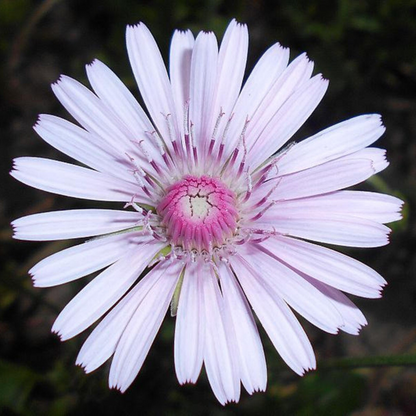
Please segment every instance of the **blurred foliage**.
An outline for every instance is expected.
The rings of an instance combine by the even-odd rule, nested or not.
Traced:
[[[0,272],[0,415],[64,415],[71,414],[128,415],[133,414],[160,415],[256,415],[260,414],[307,415],[416,415],[416,374],[412,367],[332,370],[324,365],[327,358],[416,353],[415,304],[416,300],[415,257],[416,227],[412,209],[416,203],[416,0],[295,0],[289,1],[249,0],[177,0],[168,2],[160,0],[87,1],[83,0],[0,0],[0,111],[1,145],[0,254],[2,258]],[[29,243],[12,241],[9,223],[12,219],[29,213],[88,206],[84,203],[30,189],[9,178],[12,157],[28,154],[66,159],[40,141],[31,130],[38,114],[43,112],[67,116],[52,95],[49,86],[63,72],[86,83],[84,65],[96,57],[103,60],[134,90],[134,80],[129,68],[124,43],[124,25],[144,21],[153,32],[167,61],[171,33],[175,29],[214,30],[220,38],[232,16],[249,25],[251,43],[248,68],[252,67],[263,51],[276,41],[291,48],[293,57],[306,50],[317,70],[331,80],[329,92],[318,109],[298,134],[300,138],[334,123],[360,113],[379,112],[388,130],[378,144],[388,149],[390,168],[363,187],[397,195],[406,201],[405,220],[393,226],[392,244],[377,250],[351,250],[351,254],[382,273],[390,284],[382,300],[356,300],[371,323],[359,338],[343,335],[332,337],[304,324],[316,350],[322,369],[300,378],[288,371],[263,333],[269,368],[268,392],[250,396],[243,394],[240,404],[223,407],[216,402],[203,373],[197,386],[179,386],[174,375],[172,345],[174,321],[168,317],[137,380],[124,396],[107,388],[107,366],[86,377],[74,364],[83,336],[62,344],[49,331],[54,319],[65,304],[82,286],[83,282],[42,290],[33,288],[26,271],[44,256],[63,248],[63,243]]]
[[[7,408],[14,411],[14,412],[23,414],[25,409],[25,405],[32,390],[39,378],[35,373],[28,368],[24,366],[15,365],[11,363],[0,361],[0,382],[2,387],[0,390],[0,402],[3,408]]]

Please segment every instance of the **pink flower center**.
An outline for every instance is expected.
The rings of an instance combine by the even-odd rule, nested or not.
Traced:
[[[168,188],[166,195],[157,206],[157,211],[161,218],[161,226],[166,228],[166,235],[174,246],[179,246],[186,250],[194,250],[211,252],[216,247],[220,247],[226,243],[226,239],[232,237],[236,231],[238,215],[236,207],[235,194],[223,183],[218,179],[205,176],[199,177],[188,175]]]

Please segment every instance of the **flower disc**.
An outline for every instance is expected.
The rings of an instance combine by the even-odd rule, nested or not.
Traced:
[[[213,248],[222,246],[228,238],[232,236],[236,230],[238,217],[234,192],[218,179],[205,176],[200,177],[189,175],[172,185],[168,190],[166,195],[158,205],[157,212],[162,218],[161,225],[166,227],[166,235],[173,244],[187,250],[194,250],[211,252]]]

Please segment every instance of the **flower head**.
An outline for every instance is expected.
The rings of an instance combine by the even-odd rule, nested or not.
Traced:
[[[66,283],[96,272],[100,273],[71,300],[55,321],[53,329],[64,340],[73,337],[101,319],[80,350],[77,363],[90,373],[113,356],[109,379],[110,386],[125,391],[136,377],[169,307],[176,320],[174,351],[176,373],[180,383],[196,382],[203,364],[216,398],[222,403],[239,400],[241,382],[249,393],[266,388],[266,363],[252,309],[284,361],[299,375],[317,366],[311,345],[292,309],[326,332],[357,334],[366,321],[362,313],[342,292],[369,298],[378,298],[385,281],[378,273],[354,259],[309,241],[353,247],[374,247],[388,244],[389,229],[383,224],[400,219],[401,201],[391,196],[370,192],[343,190],[369,178],[386,167],[385,150],[369,147],[385,132],[379,115],[364,115],[347,120],[297,143],[286,144],[320,102],[329,83],[319,75],[312,76],[313,64],[303,53],[289,64],[289,50],[276,44],[265,52],[242,87],[248,48],[247,26],[231,21],[219,48],[214,33],[201,32],[195,40],[190,31],[173,33],[170,54],[169,77],[154,39],[144,24],[128,27],[126,37],[130,62],[150,118],[115,74],[99,60],[86,67],[93,92],[73,79],[63,75],[52,88],[58,99],[80,125],[49,115],[41,115],[34,129],[48,143],[85,166],[80,166],[42,158],[24,157],[15,160],[12,175],[29,186],[67,196],[120,203],[119,209],[82,209],[35,214],[14,220],[15,238],[27,240],[53,240],[93,237],[87,241],[47,257],[30,270],[35,286],[46,287]]]

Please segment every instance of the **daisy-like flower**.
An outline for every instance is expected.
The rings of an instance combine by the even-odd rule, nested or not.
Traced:
[[[248,49],[247,26],[231,21],[219,48],[214,33],[200,32],[195,40],[190,31],[176,31],[172,37],[168,75],[154,38],[143,23],[126,28],[128,54],[148,115],[116,75],[99,60],[87,66],[87,75],[93,91],[64,75],[51,88],[79,125],[51,115],[41,115],[34,129],[46,142],[85,166],[26,156],[15,160],[12,176],[29,186],[65,196],[118,203],[118,209],[82,209],[34,214],[13,221],[16,239],[43,241],[85,238],[90,240],[47,257],[30,270],[36,287],[58,286],[98,271],[98,275],[73,298],[56,319],[53,329],[64,341],[77,335],[101,319],[80,350],[77,362],[88,374],[112,357],[109,386],[125,391],[135,379],[169,308],[176,318],[174,349],[175,370],[180,383],[196,383],[203,365],[216,398],[222,403],[239,400],[241,382],[249,394],[266,389],[266,361],[252,309],[285,363],[300,375],[317,366],[310,342],[292,309],[325,332],[357,334],[367,320],[343,292],[367,298],[378,298],[386,280],[366,265],[314,242],[352,247],[377,247],[388,243],[389,228],[382,224],[400,219],[401,201],[391,196],[370,192],[342,190],[363,181],[387,167],[384,150],[369,146],[385,132],[379,115],[363,115],[340,123],[297,143],[286,145],[322,99],[329,83],[319,75],[312,76],[313,64],[304,53],[289,63],[289,50],[276,43],[263,54],[242,88]]]

